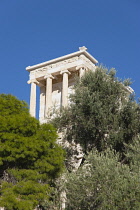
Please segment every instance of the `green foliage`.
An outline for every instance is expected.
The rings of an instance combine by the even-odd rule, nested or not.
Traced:
[[[23,113],[21,114],[26,113],[26,114],[28,113],[29,115],[28,110],[28,106],[26,102],[18,100],[17,98],[9,94],[8,95],[4,94],[0,94],[0,114],[1,116],[5,116],[19,114],[21,112]]]
[[[131,142],[134,136],[137,135],[140,130],[140,107],[135,101],[128,97],[128,92],[123,83],[115,77],[115,72],[114,68],[109,71],[102,67],[98,67],[95,72],[90,71],[85,74],[76,84],[74,89],[75,93],[71,95],[71,103],[69,108],[62,111],[59,116],[55,118],[53,122],[58,129],[61,130],[66,129],[66,137],[68,141],[74,141],[81,144],[85,152],[89,151],[95,147],[100,151],[104,150],[109,147],[112,146],[114,149],[123,153],[124,149],[124,142],[128,143]]]
[[[132,83],[131,79],[129,77],[127,80],[126,78],[123,82],[124,85],[126,86],[130,86]]]
[[[1,206],[3,206],[7,209],[10,210],[17,210],[34,209],[38,204],[42,204],[40,203],[45,200],[49,200],[49,198],[51,191],[52,190],[48,184],[42,184],[32,181],[20,181],[22,182],[18,182],[16,185],[12,183],[4,182],[3,182],[1,190],[2,196],[0,202]]]
[[[140,136],[139,136],[135,138],[134,139],[134,140],[132,144],[125,144],[126,150],[126,155],[125,153],[127,160],[127,161],[129,165],[132,170],[138,173],[140,173]]]
[[[140,157],[140,104],[137,104],[134,99],[134,96],[129,94],[127,87],[130,83],[129,79],[124,81],[118,80],[115,76],[115,70],[113,69],[109,70],[99,66],[95,72],[87,72],[76,84],[74,88],[75,92],[70,98],[71,102],[70,106],[62,111],[53,121],[54,125],[61,131],[65,131],[65,139],[72,143],[74,142],[78,143],[82,146],[83,151],[86,155],[83,159],[81,167],[75,172],[67,173],[65,178],[66,182],[66,186],[65,190],[67,195],[66,206],[66,210],[77,210],[100,209],[98,210],[111,209],[116,210],[125,209],[129,210],[134,209],[140,209],[140,179],[139,181],[140,169],[139,165]],[[68,147],[69,154],[67,158],[70,158],[71,154],[74,156],[78,155],[69,151],[70,147]],[[60,185],[63,186],[64,182]]]
[[[72,173],[68,174],[66,179],[67,205],[66,209],[70,210],[77,209],[85,210],[90,209],[99,209],[97,210],[111,209],[115,210],[124,209],[130,210],[135,209],[140,209],[140,187],[139,174],[131,171],[128,165],[121,164],[119,161],[119,155],[110,150],[107,150],[103,152],[92,151],[87,158],[85,163],[82,168],[78,169],[77,173]]]
[[[0,202],[0,206],[4,206],[8,209],[32,209],[39,204],[45,200],[49,200],[50,193],[52,192],[50,185],[52,185],[55,178],[59,176],[63,168],[64,153],[60,146],[58,146],[56,142],[57,136],[56,129],[50,124],[46,124],[40,125],[37,119],[34,118],[29,115],[27,105],[25,102],[20,101],[13,96],[1,94],[0,97],[0,165],[1,194]]]

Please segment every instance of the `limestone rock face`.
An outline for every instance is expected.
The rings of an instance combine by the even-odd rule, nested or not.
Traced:
[[[59,137],[57,141],[67,152],[66,165],[67,169],[70,171],[76,171],[79,167],[80,166],[83,159],[84,155],[82,148],[80,145],[81,144],[76,144],[74,141],[74,139],[71,143],[66,140],[65,137],[65,130],[64,132],[58,133]]]

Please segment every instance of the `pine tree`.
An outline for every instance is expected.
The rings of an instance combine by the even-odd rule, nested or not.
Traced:
[[[56,129],[50,124],[46,124],[40,125],[38,120],[30,116],[27,104],[23,101],[18,100],[15,96],[2,94],[0,96],[0,171],[1,191],[0,206],[4,206],[8,210],[12,209],[16,209],[20,210],[24,209],[32,209],[39,205],[43,202],[49,202],[50,196],[53,190],[54,179],[59,176],[63,168],[64,153],[62,149],[56,142],[57,136]]]

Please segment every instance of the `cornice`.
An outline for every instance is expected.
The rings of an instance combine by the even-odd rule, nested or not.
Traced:
[[[91,54],[86,51],[86,48],[82,48],[84,47],[78,49],[80,49],[80,50],[76,52],[63,56],[57,58],[41,63],[31,66],[26,67],[26,70],[29,71],[29,72],[38,68],[44,67],[49,65],[52,64],[62,61],[67,59],[72,58],[76,56],[85,55],[91,62],[95,64],[99,62],[91,55]]]

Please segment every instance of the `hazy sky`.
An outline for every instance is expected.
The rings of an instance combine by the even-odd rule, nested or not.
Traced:
[[[132,87],[135,91],[138,97],[140,97],[140,42],[140,0],[0,0],[0,70],[1,74],[0,87],[0,93],[10,93],[29,103],[30,87],[27,83],[28,77],[28,73],[25,69],[26,67],[77,51],[79,47],[84,45],[88,48],[88,52],[94,56],[99,62],[110,68],[113,67],[117,70],[117,76],[123,78],[132,78],[133,83]]]

